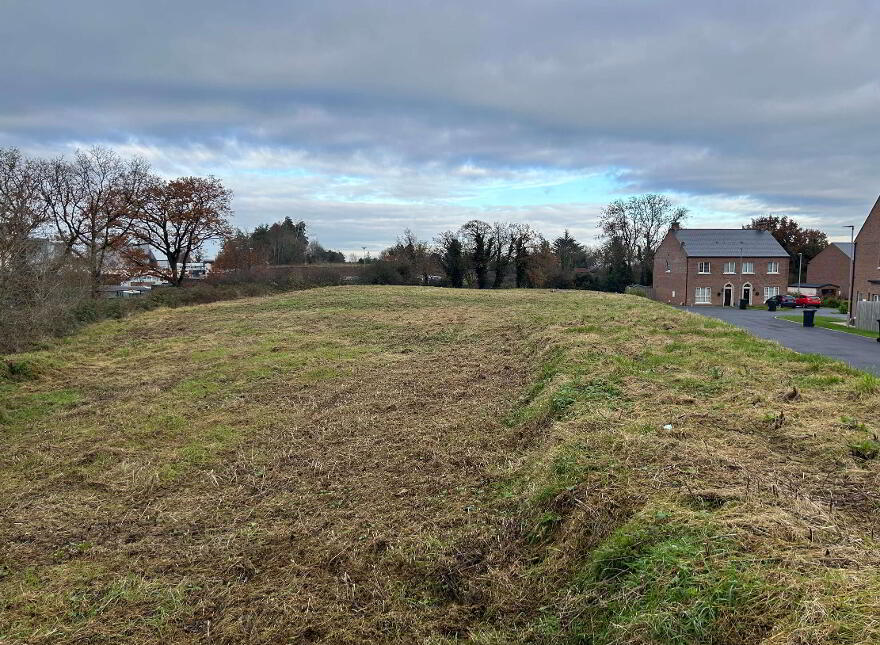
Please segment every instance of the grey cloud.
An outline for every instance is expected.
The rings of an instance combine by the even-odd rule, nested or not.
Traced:
[[[176,2],[124,3],[94,0],[27,2],[13,0],[0,6],[0,41],[6,51],[0,76],[0,142],[58,151],[72,141],[142,142],[168,150],[206,149],[208,158],[223,153],[231,140],[244,149],[286,149],[331,173],[368,175],[387,187],[386,197],[429,203],[444,196],[457,168],[470,161],[499,174],[531,167],[591,170],[616,167],[628,191],[663,190],[694,196],[752,196],[748,203],[800,214],[835,227],[862,217],[880,189],[874,170],[879,152],[880,83],[875,51],[880,5],[867,0],[710,3],[694,0],[669,4],[647,0],[438,2]],[[305,197],[288,205],[315,213],[346,206]],[[354,217],[379,223],[379,207],[369,204]],[[264,189],[255,183],[239,194],[241,204]],[[454,213],[437,206],[427,217],[454,220]],[[394,168],[409,168],[402,179],[393,177]]]

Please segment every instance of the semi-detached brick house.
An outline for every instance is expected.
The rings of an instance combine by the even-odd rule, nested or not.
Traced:
[[[672,228],[656,251],[654,263],[654,299],[671,304],[738,306],[740,298],[745,298],[749,304],[760,304],[772,296],[786,293],[788,281],[789,255],[768,231],[740,229],[684,229]]]
[[[839,286],[838,296],[848,297],[849,291],[850,273],[853,250],[853,243],[831,243],[810,261],[807,268],[806,282],[814,284],[827,284]]]
[[[878,199],[865,221],[855,240],[855,250],[853,289],[855,301],[864,300],[880,300],[880,199]]]

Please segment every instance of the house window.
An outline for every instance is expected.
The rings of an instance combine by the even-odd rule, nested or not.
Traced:
[[[710,262],[699,262],[698,269],[698,273],[703,274],[709,274],[710,272]]]
[[[675,298],[676,292],[675,290],[672,290],[671,295],[672,298]]]
[[[695,304],[711,304],[711,287],[697,287],[695,294]]]
[[[764,301],[766,302],[769,298],[774,297],[779,295],[779,286],[774,287],[764,286]]]
[[[735,274],[736,270],[736,262],[725,262],[723,266],[723,274]]]
[[[769,261],[767,271],[768,274],[779,274],[779,263],[776,261]]]
[[[754,262],[742,262],[742,274],[754,274]]]
[[[666,259],[665,262],[665,272],[669,273],[671,270],[670,265],[668,259]]]
[[[880,295],[876,294],[873,294],[871,300],[874,301],[880,301]]]

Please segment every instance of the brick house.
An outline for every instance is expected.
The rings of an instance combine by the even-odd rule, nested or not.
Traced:
[[[855,301],[864,300],[880,300],[880,199],[878,199],[866,219],[861,229],[855,239],[854,260],[853,292]]]
[[[854,244],[848,243],[832,243],[815,256],[809,263],[807,269],[806,282],[819,285],[838,285],[837,295],[847,298],[849,293],[850,271]],[[836,295],[834,294],[821,294],[825,295]]]
[[[740,229],[688,229],[672,228],[657,249],[654,262],[654,299],[671,304],[737,306],[741,297],[751,304],[761,304],[769,297],[785,293],[788,283],[789,256],[768,231]]]

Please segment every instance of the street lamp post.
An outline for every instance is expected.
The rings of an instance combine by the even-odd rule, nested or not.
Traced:
[[[798,284],[798,290],[800,291],[801,284],[802,278],[802,253],[798,253],[799,257],[799,263]]]
[[[847,323],[852,325],[853,317],[853,292],[855,251],[854,242],[854,225],[848,225],[844,228],[850,228],[851,232],[851,238],[850,255],[851,259],[850,264],[848,291],[848,308],[847,312],[848,318]]]

